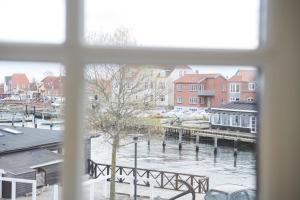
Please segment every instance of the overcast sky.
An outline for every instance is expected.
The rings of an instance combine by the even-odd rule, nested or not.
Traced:
[[[140,46],[150,46],[206,48],[240,48],[247,49],[256,48],[258,44],[258,38],[259,0],[143,0],[85,0],[85,34],[113,33],[116,29],[123,27],[127,28]],[[0,41],[18,41],[35,42],[62,43],[65,39],[65,21],[64,0],[0,0]],[[46,71],[51,71],[57,75],[59,72],[59,65],[55,64],[11,63],[0,62],[0,83],[4,75],[9,75],[13,72],[29,72],[30,80],[34,77],[41,78]],[[236,71],[237,66],[234,68],[219,68],[219,72],[225,75],[229,75]],[[216,72],[215,68],[204,67],[204,72]]]

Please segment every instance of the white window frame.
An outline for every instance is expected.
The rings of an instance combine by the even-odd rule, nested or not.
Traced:
[[[230,93],[240,93],[241,92],[241,88],[240,83],[230,83],[229,85],[230,89]]]
[[[176,91],[183,91],[184,85],[184,84],[179,83],[177,84],[176,85]]]
[[[190,96],[192,97],[189,97],[189,104],[193,105],[197,105],[198,103],[198,97],[194,96]]]
[[[84,87],[83,71],[85,64],[96,63],[150,64],[174,64],[209,65],[214,66],[218,65],[227,66],[257,66],[263,77],[263,88],[259,91],[267,91],[259,103],[262,108],[260,123],[260,137],[259,144],[260,156],[258,160],[258,169],[260,169],[258,187],[262,187],[259,197],[266,200],[277,199],[285,195],[300,197],[300,191],[295,188],[299,185],[299,179],[291,178],[297,176],[299,165],[299,159],[292,157],[293,153],[300,152],[300,147],[298,143],[300,136],[294,134],[298,130],[298,102],[298,98],[285,98],[291,94],[298,95],[300,90],[300,85],[298,81],[299,68],[300,64],[299,57],[299,37],[300,33],[299,22],[300,15],[298,1],[288,1],[284,0],[270,1],[262,0],[260,24],[261,28],[259,36],[260,46],[256,49],[251,50],[211,49],[168,48],[140,47],[112,47],[88,46],[82,43],[83,29],[83,16],[84,5],[82,0],[66,0],[66,41],[62,44],[40,44],[20,43],[0,42],[0,60],[8,61],[53,62],[61,63],[66,67],[65,94],[66,98],[65,113],[66,118],[64,140],[65,157],[63,171],[63,200],[77,200],[82,199],[81,176],[83,169],[82,157],[83,153],[82,136],[83,131],[82,122]],[[284,104],[286,109],[282,109],[280,115],[276,115],[273,111]],[[282,124],[282,116],[289,116],[289,120]],[[279,90],[282,95],[277,95]]]
[[[249,82],[248,85],[248,90],[251,91],[255,91],[256,90],[256,86],[255,82]]]
[[[176,101],[178,104],[182,104],[183,102],[183,97],[179,96],[181,97],[177,97]]]

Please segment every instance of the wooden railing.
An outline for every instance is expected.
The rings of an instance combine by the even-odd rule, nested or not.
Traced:
[[[185,191],[184,185],[178,180],[183,180],[191,185],[196,193],[206,193],[209,188],[209,178],[205,176],[200,176],[196,175],[179,173],[173,172],[154,170],[137,168],[137,176],[141,178],[152,179],[154,180],[154,187],[159,188],[180,191]],[[106,176],[111,174],[111,165],[97,163],[89,159],[88,160],[88,172],[91,177],[96,178],[102,176]],[[134,177],[134,168],[130,167],[120,166],[116,166],[116,175],[125,176],[129,176]],[[139,181],[137,185],[149,186],[149,181]],[[127,183],[124,178],[118,178],[117,176],[116,180],[120,183]]]

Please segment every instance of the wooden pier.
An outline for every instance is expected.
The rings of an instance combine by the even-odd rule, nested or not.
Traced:
[[[195,137],[199,136],[204,137],[221,139],[235,141],[235,140],[248,143],[256,143],[256,134],[240,132],[236,131],[232,131],[216,129],[199,129],[183,127],[169,126],[163,126],[164,132],[167,134],[176,134],[180,139],[180,135],[183,137]]]

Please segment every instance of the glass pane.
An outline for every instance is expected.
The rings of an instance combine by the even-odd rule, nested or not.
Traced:
[[[65,0],[2,0],[0,2],[0,25],[1,29],[0,34],[0,41],[24,42],[45,43],[62,43],[65,39]]]
[[[61,192],[61,182],[63,155],[64,150],[63,146],[64,98],[63,91],[64,73],[64,69],[62,65],[57,63],[35,63],[13,62],[0,62],[0,166],[0,181],[2,181],[2,189],[1,198],[14,199],[13,194],[19,199],[31,199],[33,195],[38,195],[37,199],[57,199]]]
[[[259,0],[226,0],[222,1],[216,0],[189,0],[185,1],[181,0],[154,0],[150,1],[144,0],[85,0],[85,36],[88,44],[100,45],[135,46],[174,47],[210,48],[249,49],[258,47],[259,23]],[[104,39],[114,34],[119,37],[130,36],[127,43],[118,42],[115,37],[108,40]]]
[[[108,198],[114,195],[119,199],[134,195],[135,166],[137,166],[137,194],[146,197],[168,199],[188,189],[183,184],[190,184],[195,191],[197,198],[201,197],[212,188],[220,191],[220,195],[234,192],[241,189],[256,188],[256,151],[257,123],[250,118],[258,118],[257,98],[256,93],[260,86],[255,68],[251,67],[177,65],[131,65],[109,64],[92,64],[85,67],[86,93],[85,134],[90,140],[86,153],[88,160],[84,160],[89,177],[83,184],[85,198],[93,197],[101,199]],[[240,91],[231,92],[229,84],[240,84]],[[256,91],[249,91],[248,82],[256,82]],[[246,101],[252,97],[254,101]],[[114,180],[118,183],[113,184]]]

